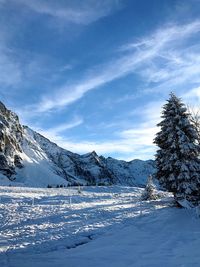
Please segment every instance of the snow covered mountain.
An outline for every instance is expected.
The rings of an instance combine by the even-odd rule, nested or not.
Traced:
[[[78,155],[60,147],[43,136],[27,127],[20,124],[18,116],[14,113],[6,108],[0,101],[0,185],[21,185],[38,187],[55,186],[60,186],[84,184],[92,185],[96,184],[100,185],[104,184],[108,185],[112,184],[133,185],[143,185],[148,175],[154,173],[154,162],[151,160],[147,161],[135,160],[129,162],[98,156],[95,151],[82,155]]]

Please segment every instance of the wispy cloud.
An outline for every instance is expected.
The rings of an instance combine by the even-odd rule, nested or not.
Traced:
[[[132,73],[136,73],[143,78],[146,89],[156,92],[167,92],[173,90],[180,85],[184,85],[179,95],[188,101],[197,102],[200,97],[200,89],[199,85],[200,79],[200,43],[194,41],[190,42],[191,37],[196,37],[200,31],[200,20],[183,25],[168,25],[146,37],[138,41],[123,45],[117,53],[115,58],[104,64],[87,71],[78,82],[67,84],[53,90],[50,94],[43,95],[39,102],[32,106],[27,107],[28,115],[39,114],[54,110],[58,108],[67,106],[82,98],[90,91],[95,90],[108,83]],[[69,123],[65,123],[50,129],[38,130],[43,134],[63,147],[74,152],[83,153],[90,151],[95,150],[100,154],[110,154],[117,153],[123,155],[123,158],[139,157],[142,158],[149,158],[155,148],[152,141],[157,130],[156,125],[160,117],[160,113],[162,102],[154,100],[138,111],[134,110],[132,114],[138,112],[142,121],[137,125],[129,126],[125,129],[121,130],[113,136],[112,140],[106,141],[71,140],[66,138],[63,132],[83,124],[83,120],[79,118]],[[14,56],[11,51],[5,49],[6,46],[2,45],[0,47],[0,84],[7,83],[9,86],[21,80],[22,71]],[[58,12],[53,12],[53,3],[40,1],[30,1],[18,0],[36,11],[60,18],[67,15],[67,13],[59,13],[63,10],[59,5]],[[89,18],[84,12],[83,17],[79,16],[79,22],[75,17],[71,16],[71,20],[76,23],[88,23],[94,20],[92,16]],[[131,97],[127,95],[120,101],[125,101]],[[23,110],[23,116],[27,115],[25,107]],[[43,6],[39,9],[40,2]],[[30,5],[36,5],[37,7],[33,7]]]
[[[193,78],[196,81],[200,81],[199,75],[200,63],[200,57],[190,51],[185,51],[183,44],[188,41],[189,38],[200,32],[200,21],[196,21],[185,25],[169,25],[157,31],[150,36],[145,38],[139,42],[135,43],[131,43],[122,47],[122,52],[119,53],[118,58],[95,68],[95,71],[90,70],[80,82],[68,85],[67,84],[55,89],[52,97],[45,95],[36,107],[37,112],[42,112],[60,107],[66,106],[80,99],[88,92],[96,89],[112,81],[120,78],[134,72],[142,76],[146,79],[146,82],[152,82],[157,83],[155,90],[165,90],[169,85],[168,90],[172,90],[173,86],[178,85]]]
[[[0,29],[1,33],[0,38],[0,85],[3,86],[12,86],[18,84],[22,79],[22,72],[21,67],[17,59],[15,51],[8,46],[7,43],[7,39],[9,39],[9,35],[3,27],[4,26],[0,25]]]
[[[52,136],[51,134],[51,140],[54,140],[57,144],[66,149],[74,152],[82,154],[91,151],[95,150],[99,155],[109,155],[116,154],[116,157],[120,158],[124,158],[132,159],[137,158],[144,159],[148,159],[152,156],[152,152],[155,151],[155,147],[152,143],[152,138],[154,132],[152,128],[146,128],[137,131],[139,132],[130,131],[126,133],[125,132],[121,133],[121,137],[115,138],[111,140],[107,141],[99,141],[75,140],[77,141],[71,140],[67,140],[67,138],[60,135]],[[144,131],[148,132],[152,131],[152,136],[150,134],[148,138]],[[148,149],[148,154],[147,152]]]
[[[173,90],[176,86],[187,82],[191,83],[200,82],[199,74],[200,64],[200,58],[199,54],[200,48],[200,44],[196,43],[195,49],[191,49],[190,44],[188,49],[184,49],[184,42],[187,42],[189,38],[199,33],[200,29],[200,20],[183,25],[168,25],[146,37],[138,41],[123,45],[114,59],[108,62],[103,65],[97,66],[92,70],[88,70],[80,81],[64,85],[51,91],[51,97],[47,94],[42,96],[39,102],[34,105],[34,109],[35,113],[40,113],[66,106],[79,100],[87,93],[115,80],[125,76],[133,72],[143,77],[148,89],[148,83],[154,83],[154,86],[151,85],[151,90],[158,91]],[[0,84],[5,85],[16,85],[24,79],[23,74],[29,70],[28,67],[24,73],[24,69],[16,59],[13,51],[8,50],[5,43],[5,38],[0,37],[0,69],[1,73],[0,80]],[[37,6],[39,11],[44,12],[38,7],[41,5],[47,6],[53,11],[53,1],[46,2],[42,1],[32,1],[18,0],[22,3],[32,6]],[[111,6],[115,1],[102,1],[102,6]],[[29,108],[33,111],[33,105]],[[58,8],[62,8],[59,4]]]
[[[200,85],[199,87],[193,88],[188,92],[183,95],[183,98],[187,100],[199,102],[197,103],[200,103]]]
[[[0,15],[3,18],[1,22],[0,29],[1,33],[0,38],[0,84],[3,88],[1,91],[5,90],[5,87],[9,86],[10,92],[12,86],[20,90],[20,83],[34,78],[31,75],[39,76],[44,75],[44,69],[50,69],[47,58],[46,66],[44,61],[41,65],[42,56],[40,52],[38,55],[26,50],[17,49],[16,34],[22,27],[22,31],[26,28],[27,14],[31,15],[26,12],[22,12],[23,8],[28,9],[42,15],[48,15],[44,18],[50,17],[61,20],[65,24],[69,22],[76,24],[88,24],[108,15],[122,7],[120,0],[99,0],[95,1],[91,0],[85,1],[77,1],[79,0],[72,1],[36,0],[32,1],[20,0],[12,0],[8,1],[4,0],[0,0]],[[57,66],[57,77],[63,72],[72,68],[72,64],[65,64],[65,66]],[[9,18],[9,13],[10,7],[16,8],[16,14],[19,10],[19,16],[13,16],[13,20]],[[7,15],[9,19],[5,19]],[[33,73],[34,70],[38,73]],[[55,75],[56,75],[56,71],[54,70]]]
[[[187,105],[188,109],[189,107],[189,112],[193,113],[197,113],[196,114],[200,112],[200,87],[196,87],[194,88],[193,88],[187,92],[182,95],[183,100],[184,100]]]
[[[78,0],[70,1],[61,1],[47,0],[49,1],[41,0],[28,1],[24,0],[12,0],[19,4],[22,4],[27,7],[36,12],[41,14],[50,16],[59,19],[63,20],[66,22],[70,22],[78,24],[88,24],[108,15],[121,6],[120,1],[116,0],[96,0],[76,1]]]
[[[123,159],[127,158],[131,160],[132,159],[137,158],[144,159],[148,159],[153,156],[152,155],[152,151],[155,151],[155,146],[151,144],[146,144],[145,141],[141,142],[142,140],[138,143],[138,139],[126,138],[113,139],[109,141],[83,141],[85,140],[80,141],[68,140],[62,136],[51,136],[51,140],[52,140],[62,147],[68,150],[78,153],[82,154],[91,151],[95,150],[99,155],[109,155],[116,154],[116,157]],[[148,154],[147,152],[148,149]]]
[[[43,135],[46,137],[55,141],[57,139],[61,139],[60,135],[61,135],[66,132],[66,131],[74,128],[79,126],[79,125],[83,124],[84,120],[81,118],[76,117],[73,121],[65,123],[60,124],[57,126],[50,128],[46,129],[42,129],[33,126],[34,129],[38,131]]]
[[[16,86],[22,79],[22,75],[21,68],[18,63],[17,63],[13,57],[12,52],[6,51],[5,49],[1,48],[0,49],[0,85],[3,86]]]

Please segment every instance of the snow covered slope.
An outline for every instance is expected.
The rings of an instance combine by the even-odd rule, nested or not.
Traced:
[[[19,122],[18,116],[6,108],[0,101],[0,185],[22,185],[35,187],[60,186],[84,184],[93,185],[109,185],[113,184],[132,185],[144,185],[147,177],[154,172],[154,165],[153,161],[148,161],[134,160],[130,162],[120,161],[115,159],[98,156],[95,151],[82,155],[78,155],[60,147],[46,138],[26,126],[22,126]]]
[[[128,162],[121,160],[117,160],[110,157],[104,160],[109,169],[115,176],[118,184],[134,186],[143,185],[146,183],[146,180],[149,175],[154,173],[155,168],[154,161],[152,160],[144,161],[136,159],[129,162]]]
[[[143,188],[111,186],[111,187],[85,187],[80,195],[76,188],[48,189],[0,187],[0,267],[7,267],[74,267],[125,267],[129,266],[140,267],[176,267],[180,266],[191,267],[198,267],[200,260],[199,248],[200,244],[199,232],[200,226],[200,221],[193,210],[173,208],[173,197],[167,193],[160,199],[152,201],[140,201]]]

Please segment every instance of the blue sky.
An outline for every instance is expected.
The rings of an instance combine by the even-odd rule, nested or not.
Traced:
[[[161,107],[172,90],[186,102],[195,108],[200,104],[200,0],[87,0],[83,1],[79,0],[0,0],[0,98],[8,107],[18,113],[22,123],[28,125],[68,150],[82,154],[94,150],[99,154],[129,160],[136,158],[145,159],[153,158],[156,147],[151,143],[157,130],[156,124],[160,119]]]

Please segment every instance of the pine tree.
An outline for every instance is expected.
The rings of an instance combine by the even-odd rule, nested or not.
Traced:
[[[152,175],[148,175],[150,176],[147,179],[147,181],[146,186],[141,198],[143,200],[152,200],[156,199],[156,196],[154,192],[155,188],[154,184],[153,183],[153,179]]]
[[[177,201],[185,199],[195,205],[197,205],[200,200],[200,161],[198,158],[200,147],[198,143],[198,134],[190,119],[190,115],[182,101],[171,92],[170,98],[164,106],[162,114],[162,120],[158,125],[161,129],[157,134],[154,142],[159,148],[156,155],[156,168],[157,166],[156,176],[162,186],[169,191],[174,193],[175,198]]]

